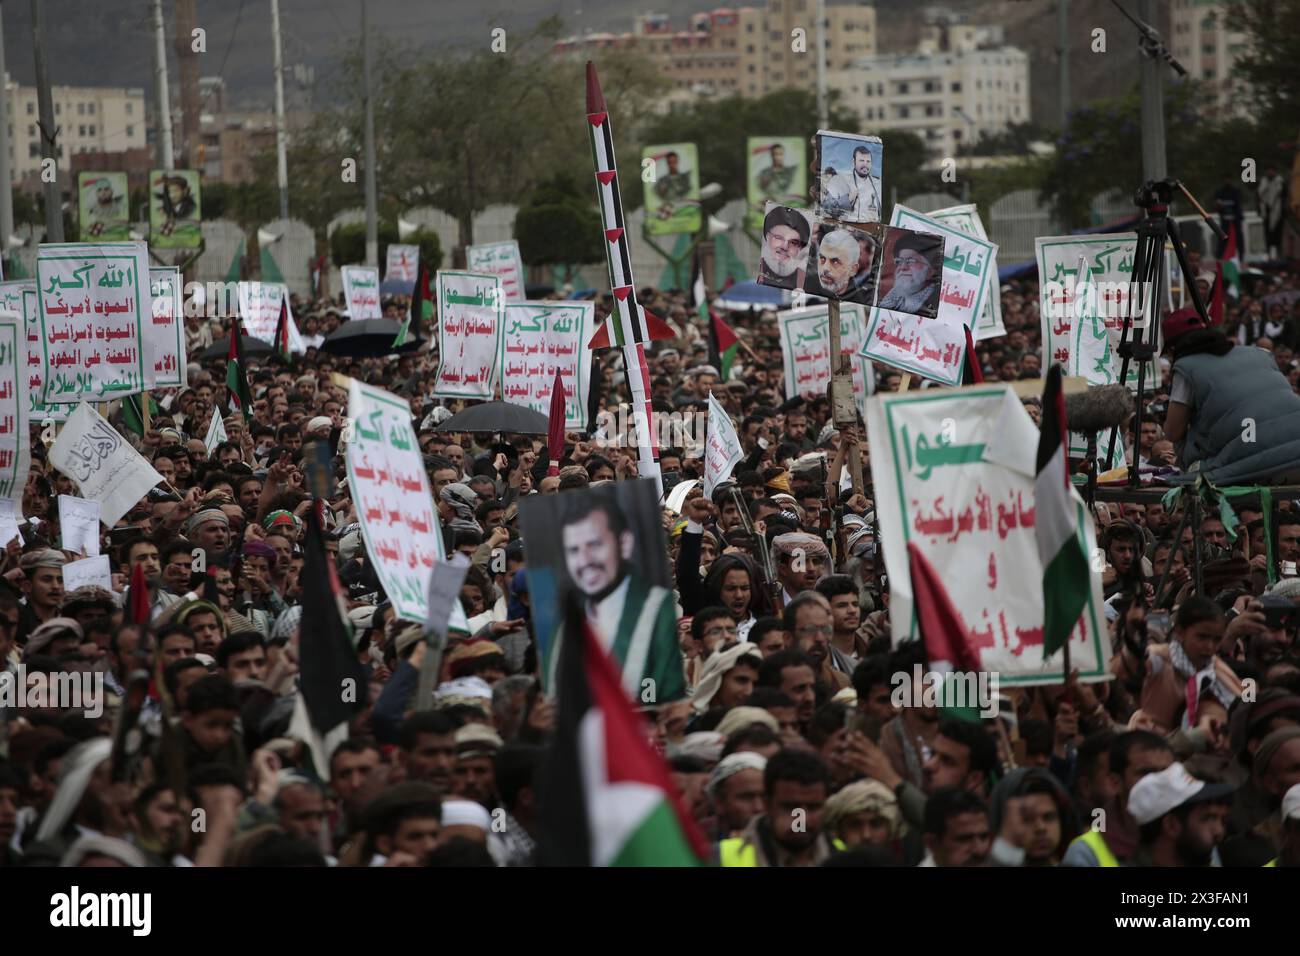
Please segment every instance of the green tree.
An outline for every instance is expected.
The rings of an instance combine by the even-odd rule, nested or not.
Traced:
[[[1274,124],[1278,138],[1293,140],[1300,126],[1300,0],[1231,0],[1223,15],[1233,28],[1245,34],[1247,40],[1235,57],[1234,71],[1247,84],[1261,122]]]
[[[589,192],[585,195],[571,175],[562,173],[538,185],[517,214],[514,228],[522,259],[530,265],[554,265],[569,267],[601,261],[604,254],[601,216]]]

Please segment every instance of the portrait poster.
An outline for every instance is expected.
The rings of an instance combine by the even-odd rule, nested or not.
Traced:
[[[78,183],[80,238],[86,242],[105,242],[124,241],[129,239],[129,223],[130,219],[128,179],[126,172],[103,172],[83,171],[78,173]]]
[[[881,222],[884,206],[882,182],[883,162],[883,143],[879,137],[820,130],[815,136],[814,165],[817,173],[815,213],[821,218],[852,223]]]
[[[150,245],[159,248],[197,248],[201,243],[200,174],[199,170],[152,170],[149,177]]]
[[[698,232],[701,228],[700,185],[696,144],[692,143],[671,143],[644,147],[642,154],[642,175],[646,215],[645,228],[650,235],[667,235]]]
[[[520,503],[519,520],[525,552],[530,601],[544,686],[553,694],[564,627],[564,607],[575,605],[613,659],[630,697],[639,707],[683,698],[686,691],[676,631],[676,608],[661,515],[658,481],[640,478],[555,494],[526,496]]]
[[[748,205],[746,224],[749,229],[757,230],[761,227],[768,202],[799,209],[808,205],[806,143],[804,137],[790,136],[759,136],[747,138],[746,164],[747,199]]]

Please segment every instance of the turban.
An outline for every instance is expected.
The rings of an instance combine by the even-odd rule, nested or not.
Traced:
[[[693,708],[701,713],[707,710],[712,699],[720,689],[725,675],[736,666],[740,659],[749,654],[759,656],[758,645],[746,642],[741,642],[729,648],[716,651],[704,663],[693,697]]]
[[[1281,749],[1283,745],[1293,739],[1300,738],[1300,727],[1294,726],[1287,726],[1269,733],[1261,742],[1254,756],[1253,765],[1256,770],[1261,773],[1267,772],[1269,764]]]
[[[885,818],[889,822],[891,839],[898,836],[902,823],[901,813],[896,796],[884,785],[873,779],[851,783],[834,794],[826,801],[823,826],[832,831],[838,823],[847,816],[863,813],[871,813]]]
[[[462,825],[477,827],[487,833],[491,827],[491,821],[488,811],[480,804],[474,801],[459,799],[445,800],[441,806],[441,822],[444,827]]]
[[[764,236],[774,228],[780,226],[785,226],[794,230],[798,233],[801,245],[807,245],[811,231],[808,219],[799,212],[790,207],[777,205],[766,214],[763,225]]]
[[[67,617],[55,617],[48,620],[33,630],[24,649],[24,656],[29,658],[41,652],[49,644],[58,638],[70,635],[75,636],[80,644],[84,639],[84,633],[80,624],[74,619]]]
[[[779,558],[793,554],[797,551],[802,551],[806,557],[814,558],[818,557],[829,558],[829,551],[824,541],[813,535],[801,532],[790,532],[776,536],[773,540],[773,556]]]
[[[718,762],[725,744],[725,737],[716,731],[699,731],[685,735],[681,744],[673,749],[672,756],[687,756],[696,757],[710,764]]]
[[[220,521],[228,530],[229,526],[229,517],[220,508],[208,508],[197,512],[191,517],[187,525],[188,531],[192,532],[207,522]]]
[[[755,724],[761,724],[776,733],[780,730],[779,722],[770,712],[763,708],[750,706],[742,706],[733,708],[727,712],[715,729],[726,737],[730,737],[735,732],[746,729]]]
[[[756,770],[762,773],[766,766],[766,758],[761,755],[751,751],[739,751],[726,756],[717,764],[710,775],[706,785],[706,790],[710,796],[714,796],[719,786],[733,775],[745,770]]]
[[[33,571],[39,568],[62,568],[67,562],[66,556],[56,550],[47,548],[29,552],[20,558],[19,565],[23,571]]]
[[[458,482],[447,485],[439,493],[439,498],[450,505],[456,513],[458,518],[471,522],[475,521],[474,509],[478,501],[477,495],[467,485]]]
[[[244,544],[242,551],[243,556],[257,556],[266,558],[274,563],[278,556],[274,548],[259,540],[251,539]]]

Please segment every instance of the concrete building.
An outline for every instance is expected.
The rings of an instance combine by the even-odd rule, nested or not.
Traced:
[[[1247,40],[1243,33],[1228,28],[1231,18],[1227,3],[1210,0],[1173,0],[1170,11],[1171,33],[1170,49],[1188,71],[1191,78],[1201,84],[1212,97],[1213,106],[1221,112],[1243,114],[1247,113],[1246,86],[1233,69],[1236,58],[1246,46]]]
[[[702,98],[736,95],[759,96],[784,87],[816,88],[816,0],[768,0],[766,7],[721,8],[693,15],[684,29],[675,28],[666,14],[647,14],[636,18],[631,33],[590,33],[557,42],[555,52],[580,54],[595,49],[636,49],[656,63],[672,84],[665,107]],[[826,41],[828,70],[846,65],[855,58],[875,54],[875,8],[861,3],[834,4],[828,1]]]
[[[145,148],[148,117],[145,107],[145,92],[140,88],[84,87],[53,86],[51,90],[58,136],[60,170],[70,170],[73,156],[89,153],[121,153]],[[11,174],[16,183],[39,175],[41,154],[41,139],[38,124],[39,112],[36,87],[19,85],[5,76],[5,88],[8,99]]]
[[[1005,130],[1011,124],[1030,121],[1029,58],[1024,51],[1003,44],[1002,28],[939,21],[926,25],[916,52],[859,58],[845,68],[829,71],[828,86],[840,92],[843,104],[861,115],[863,132],[875,133],[887,130],[910,130],[922,138],[936,158],[954,156],[959,147]]]

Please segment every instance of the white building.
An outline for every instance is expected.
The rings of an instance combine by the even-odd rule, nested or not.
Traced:
[[[909,130],[923,138],[934,157],[954,156],[958,147],[1005,130],[1010,124],[1030,121],[1029,55],[1014,47],[981,48],[974,42],[938,50],[923,41],[925,52],[861,58],[846,69],[829,72],[828,85],[840,91],[844,104],[862,117],[862,132],[873,133],[888,130]]]
[[[1235,59],[1245,48],[1247,40],[1243,33],[1228,28],[1231,17],[1226,4],[1215,0],[1173,0],[1170,16],[1172,36],[1170,46],[1173,54],[1188,71],[1190,78],[1201,83],[1213,96],[1213,104],[1221,111],[1240,114],[1246,111],[1245,83],[1233,73]]]
[[[51,91],[58,134],[60,170],[68,170],[71,156],[79,153],[118,152],[145,147],[147,120],[144,89],[138,88],[87,87],[54,86]],[[40,169],[41,139],[38,124],[39,112],[36,88],[17,85],[5,76],[8,101],[11,175],[15,182]]]

